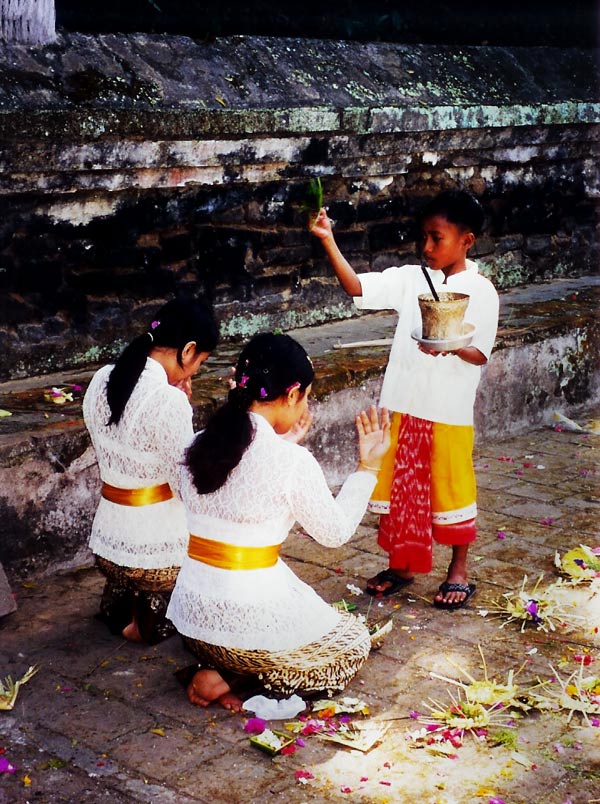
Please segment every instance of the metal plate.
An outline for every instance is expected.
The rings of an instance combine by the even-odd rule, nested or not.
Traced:
[[[411,333],[411,337],[426,348],[431,350],[440,352],[449,351],[454,351],[458,349],[464,348],[471,343],[475,332],[475,326],[464,322],[462,334],[449,339],[425,339],[421,337],[422,327],[417,328]]]

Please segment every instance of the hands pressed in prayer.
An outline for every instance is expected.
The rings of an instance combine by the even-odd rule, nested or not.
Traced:
[[[286,432],[281,437],[285,440],[295,443],[299,443],[303,440],[310,428],[313,422],[313,415],[309,410],[307,413]]]
[[[188,400],[191,399],[192,393],[192,384],[191,377],[187,377],[174,384],[174,386],[186,394]]]

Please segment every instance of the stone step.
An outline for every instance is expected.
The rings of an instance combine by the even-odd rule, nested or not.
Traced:
[[[0,408],[13,414],[0,419],[0,562],[25,571],[52,570],[87,559],[86,539],[97,500],[99,480],[97,467],[81,415],[81,397],[96,367],[90,365],[86,370],[42,376],[0,384]],[[598,400],[598,302],[600,294],[600,277],[565,278],[502,293],[501,318],[496,348],[483,374],[476,406],[476,430],[478,441],[492,439],[549,421],[554,410],[571,417]],[[357,410],[377,400],[396,318],[387,312],[363,314],[345,320],[289,332],[305,346],[315,365],[314,403],[315,423],[306,443],[320,461],[332,486],[338,484],[352,467],[355,457],[352,421]],[[225,396],[229,371],[240,345],[222,344],[193,384],[194,425],[199,428]],[[45,397],[53,386],[73,390],[73,400],[59,406]]]

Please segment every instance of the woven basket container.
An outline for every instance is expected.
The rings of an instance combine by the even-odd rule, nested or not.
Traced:
[[[418,296],[418,300],[422,319],[422,338],[427,339],[437,340],[454,338],[462,334],[464,317],[469,301],[469,295],[460,293],[443,292],[439,294],[439,301],[435,301],[433,294],[422,294]]]

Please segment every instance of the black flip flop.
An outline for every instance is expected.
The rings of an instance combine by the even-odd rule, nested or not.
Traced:
[[[415,578],[403,578],[399,576],[390,569],[386,569],[378,573],[373,580],[378,584],[385,583],[391,584],[391,586],[384,590],[378,590],[373,587],[366,586],[366,593],[375,596],[379,595],[386,597],[395,594],[413,582]]]
[[[445,581],[440,585],[439,590],[444,596],[451,592],[461,592],[465,594],[465,598],[460,601],[452,603],[447,603],[443,601],[437,601],[434,599],[433,603],[434,607],[446,610],[453,610],[461,608],[472,598],[476,591],[476,584],[468,584],[452,583]]]

